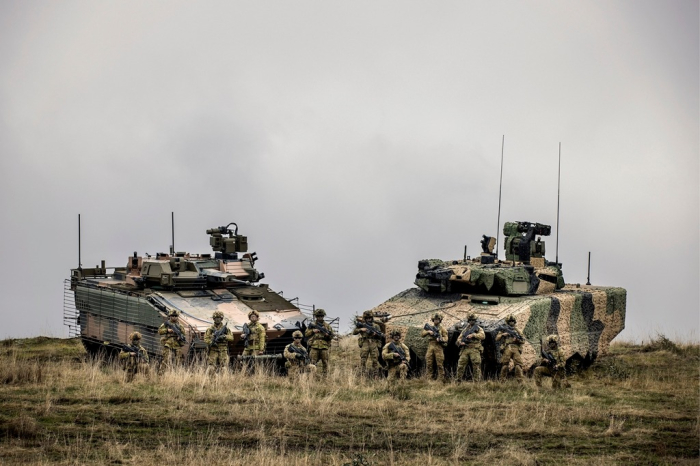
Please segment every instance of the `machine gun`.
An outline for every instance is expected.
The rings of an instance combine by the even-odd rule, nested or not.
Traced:
[[[524,341],[523,337],[522,336],[518,331],[512,328],[507,326],[501,325],[501,326],[497,328],[497,330],[496,334],[501,333],[505,333],[507,334],[516,340],[516,344],[523,343]]]
[[[479,326],[475,323],[464,335],[460,340],[459,342],[464,344],[466,346],[469,342],[469,336],[475,334],[479,330]]]
[[[389,350],[393,353],[399,354],[400,359],[401,363],[409,365],[404,350],[393,342],[389,344]]]
[[[123,352],[130,353],[135,353],[136,355],[137,362],[141,362],[143,359],[143,357],[141,353],[140,348],[132,345],[125,344],[121,344],[119,345]]]
[[[249,340],[251,333],[252,333],[250,328],[247,323],[245,323],[242,328],[243,336],[244,347],[248,348],[249,344]]]
[[[557,360],[553,354],[547,350],[545,350],[545,345],[541,341],[541,354],[546,365],[556,372],[559,369]]]
[[[185,336],[178,326],[175,324],[169,321],[169,319],[166,319],[164,323],[168,329],[172,330],[173,332],[176,336],[179,342],[184,345],[187,341]]]
[[[211,343],[206,347],[209,348],[212,346],[217,345],[221,339],[225,337],[228,332],[227,323],[220,328],[220,329],[216,330],[212,336],[212,340]]]
[[[322,333],[324,338],[328,340],[332,339],[332,333],[327,329],[326,329],[324,325],[312,321],[308,326],[309,329],[318,329],[320,333]]]
[[[298,359],[302,359],[303,360],[305,365],[311,364],[310,363],[310,358],[308,353],[303,347],[297,346],[292,343],[292,344],[288,345],[288,348],[290,352],[295,353],[296,358]]]
[[[435,326],[428,324],[430,323],[425,323],[424,328],[424,330],[432,332],[435,337],[437,342],[443,345],[445,345],[446,342],[442,339],[439,329]]]
[[[357,320],[355,321],[356,328],[363,328],[367,329],[367,332],[368,336],[373,336],[377,338],[378,339],[383,340],[386,336],[381,332],[377,330],[370,324]]]

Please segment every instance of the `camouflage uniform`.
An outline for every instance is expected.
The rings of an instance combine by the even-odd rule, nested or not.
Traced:
[[[544,356],[539,367],[535,368],[534,373],[535,383],[540,388],[542,384],[542,377],[547,376],[552,377],[552,387],[555,389],[562,388],[570,388],[570,385],[566,378],[566,372],[565,368],[566,360],[563,353],[558,347],[556,335],[551,335],[547,338],[548,346],[548,352],[553,356],[556,362],[553,366]]]
[[[213,318],[215,323],[206,330],[204,340],[208,347],[208,355],[207,360],[208,366],[208,370],[214,369],[227,368],[229,362],[228,347],[228,343],[234,340],[231,330],[227,328],[223,338],[220,338],[216,344],[212,344],[215,332],[221,329],[224,325],[222,322],[223,314],[220,310],[213,313]]]
[[[362,332],[362,328],[356,327],[353,331],[354,335],[359,334],[360,336],[358,342],[361,349],[360,351],[361,365],[360,367],[363,373],[367,373],[367,364],[368,358],[371,362],[371,374],[374,375],[378,374],[379,368],[379,349],[381,346],[381,339],[374,335],[368,335],[368,332]],[[370,311],[366,311],[363,315],[363,319],[366,323],[371,325],[376,331],[381,333],[381,328],[378,324],[373,322],[374,315]]]
[[[330,335],[326,335],[317,329],[307,328],[305,333],[310,351],[311,364],[316,365],[320,360],[322,364],[322,372],[324,375],[328,373],[329,349],[334,333],[330,325],[322,320],[326,314],[325,310],[319,309],[314,312],[315,324],[323,326]]]
[[[160,341],[162,346],[162,360],[159,369],[159,373],[162,374],[167,368],[176,364],[180,359],[180,349],[182,345],[176,333],[171,330],[166,323],[162,323],[158,330],[158,333],[163,336]],[[184,326],[178,321],[172,322],[171,320],[170,324],[177,327],[184,336],[185,332]],[[168,317],[170,318],[179,316],[178,312],[174,310],[169,313]]]
[[[285,364],[290,378],[296,378],[301,374],[306,372],[315,373],[317,367],[309,362],[308,364],[303,356],[290,350],[290,347],[294,346],[299,351],[301,351],[308,359],[309,357],[308,353],[301,342],[303,335],[300,331],[293,332],[294,342],[287,345],[284,350],[284,357],[288,360]]]
[[[435,314],[432,319],[433,325],[438,328],[439,335],[431,335],[429,331],[424,328],[421,335],[428,338],[428,347],[425,358],[426,364],[426,375],[430,378],[432,378],[435,367],[437,367],[437,377],[439,381],[445,381],[444,358],[444,347],[447,343],[448,337],[447,330],[441,325],[442,317],[440,314]],[[438,337],[442,341],[438,342]]]
[[[248,324],[251,333],[248,340],[248,344],[243,353],[244,356],[255,356],[264,353],[266,341],[266,332],[264,326],[256,319],[254,323],[251,318],[254,315],[259,318],[259,313],[255,310],[253,310],[248,313],[248,318],[252,320]]]
[[[392,341],[384,346],[382,352],[382,356],[387,363],[388,367],[388,380],[405,379],[408,372],[408,366],[410,362],[410,355],[409,348],[404,343],[400,342],[401,333],[398,331],[393,331],[391,335],[392,337]],[[400,357],[397,357],[391,349],[392,343],[397,347],[403,350],[405,357],[405,361],[402,361]],[[395,340],[394,336],[400,337]]]
[[[126,381],[131,382],[137,373],[148,375],[150,370],[149,364],[149,356],[145,348],[140,345],[141,335],[139,332],[135,332],[130,335],[131,346],[138,350],[136,354],[134,352],[130,352],[123,348],[119,354],[119,359],[126,374]]]
[[[524,340],[515,326],[516,321],[515,316],[511,315],[505,320],[509,327],[520,337],[516,338],[504,332],[499,333],[496,337],[496,341],[504,339],[501,362],[502,366],[499,378],[501,381],[505,381],[509,370],[509,364],[512,359],[514,366],[515,378],[521,383],[524,379],[522,358],[521,356]]]
[[[457,340],[457,345],[460,349],[460,355],[457,368],[457,381],[463,380],[466,371],[467,365],[471,365],[473,375],[472,379],[475,383],[481,380],[481,355],[483,351],[482,341],[485,339],[485,333],[483,329],[477,325],[477,320],[475,314],[470,314],[468,318],[468,324],[461,332]],[[463,338],[471,331],[473,331],[466,340],[466,344],[463,344]]]

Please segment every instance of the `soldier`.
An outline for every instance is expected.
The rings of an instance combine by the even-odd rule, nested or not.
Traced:
[[[169,322],[161,324],[157,332],[163,336],[160,341],[162,346],[162,359],[158,373],[161,374],[168,368],[176,364],[180,358],[180,349],[186,341],[182,341],[185,337],[185,330],[181,323],[178,322],[179,312],[173,309],[169,312],[168,317]],[[179,330],[179,335],[176,330]]]
[[[310,358],[306,349],[302,344],[303,333],[298,330],[293,332],[293,342],[287,345],[284,350],[284,356],[287,360],[285,366],[288,372],[288,376],[293,379],[298,377],[301,374],[307,372],[315,373],[316,369],[316,366],[310,363]]]
[[[555,389],[571,387],[566,378],[566,374],[565,365],[566,361],[563,353],[558,347],[558,338],[555,334],[547,337],[548,354],[542,358],[541,362],[539,367],[535,368],[534,375],[536,386],[541,388],[542,382],[542,377],[547,376],[552,377],[552,387]]]
[[[264,354],[266,339],[266,332],[264,326],[259,323],[259,314],[257,310],[251,310],[248,314],[249,322],[247,325],[250,331],[246,346],[243,353],[244,356],[251,356],[262,355]]]
[[[516,319],[513,315],[509,315],[506,320],[509,331],[502,331],[497,334],[496,341],[505,340],[502,349],[502,357],[500,362],[502,366],[499,377],[500,381],[505,381],[508,373],[510,360],[512,360],[514,364],[515,377],[521,384],[524,379],[521,354],[524,341],[523,337],[515,327]]]
[[[224,315],[221,311],[215,311],[212,316],[214,324],[207,329],[205,333],[204,340],[207,345],[208,351],[208,356],[207,360],[208,364],[207,372],[216,371],[228,367],[229,360],[228,349],[228,343],[234,340],[231,330],[227,326],[222,323]]]
[[[398,330],[393,330],[390,334],[392,341],[383,346],[382,355],[388,366],[388,380],[399,379],[403,380],[407,376],[410,359],[409,348],[401,342],[402,333]]]
[[[428,337],[428,347],[425,358],[426,360],[426,373],[427,377],[432,379],[435,366],[437,369],[437,379],[442,382],[445,381],[444,358],[444,346],[446,346],[448,337],[447,330],[441,325],[442,319],[442,314],[436,313],[432,318],[433,327],[437,328],[437,332],[424,328],[421,337]]]
[[[325,309],[318,309],[314,311],[315,321],[307,327],[305,334],[308,340],[308,344],[310,351],[311,364],[316,365],[319,360],[322,364],[322,374],[326,376],[328,372],[329,350],[334,334],[333,330],[329,324],[323,321],[326,314]]]
[[[119,354],[119,358],[122,363],[123,367],[126,372],[126,382],[131,382],[137,373],[148,375],[149,373],[149,357],[145,348],[140,345],[142,335],[138,332],[134,332],[128,337],[131,343],[130,347],[123,347]]]
[[[358,342],[360,349],[361,364],[360,368],[363,373],[367,374],[367,361],[370,360],[371,364],[371,371],[370,375],[374,376],[378,375],[379,367],[379,349],[381,345],[381,327],[376,323],[374,323],[374,317],[371,311],[366,311],[362,314],[365,327],[359,325],[353,330],[353,334],[360,334]],[[369,330],[367,327],[373,329],[373,331]]]
[[[477,382],[481,380],[481,354],[483,350],[482,342],[485,338],[485,332],[477,323],[476,315],[472,313],[468,317],[468,324],[461,332],[457,340],[457,345],[460,350],[460,355],[457,368],[457,380],[461,381],[464,377],[466,371],[467,365],[471,365],[473,377],[472,381]]]

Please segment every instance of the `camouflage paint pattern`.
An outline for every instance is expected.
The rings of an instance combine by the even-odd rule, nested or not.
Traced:
[[[476,314],[479,323],[493,342],[495,328],[504,323],[506,317],[511,314],[517,318],[516,328],[525,336],[522,355],[525,370],[539,362],[541,339],[551,334],[559,335],[559,346],[566,358],[576,357],[591,361],[597,356],[606,354],[611,340],[624,329],[626,306],[626,290],[622,288],[578,285],[566,285],[563,289],[548,294],[514,297],[485,297],[497,303],[481,300],[479,295],[425,293],[422,289],[412,288],[404,291],[372,309],[373,313],[390,313],[393,317],[387,324],[387,331],[398,329],[405,335],[404,341],[420,361],[424,359],[427,349],[427,341],[421,335],[424,324],[429,321],[432,313],[439,312],[444,316],[443,325],[451,329],[449,346],[454,346],[459,324],[465,323],[470,312]],[[492,344],[485,347],[485,352],[491,352],[488,359],[497,360],[500,356],[499,349]]]

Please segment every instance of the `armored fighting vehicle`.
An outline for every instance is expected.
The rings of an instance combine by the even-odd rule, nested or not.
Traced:
[[[525,369],[532,368],[540,359],[542,342],[549,335],[558,335],[561,348],[567,358],[567,368],[584,367],[594,361],[597,356],[605,354],[612,339],[623,330],[626,310],[626,290],[618,287],[607,287],[565,283],[562,273],[562,264],[545,260],[545,242],[541,239],[552,231],[549,225],[526,222],[506,222],[503,229],[504,236],[505,260],[499,260],[493,250],[497,239],[484,235],[481,242],[482,253],[474,259],[465,255],[462,259],[449,261],[433,259],[419,261],[415,282],[416,288],[407,289],[371,310],[376,315],[392,315],[386,329],[397,328],[401,330],[415,362],[413,372],[419,372],[423,365],[428,341],[420,336],[424,326],[436,312],[443,315],[443,326],[448,328],[449,339],[445,351],[447,369],[454,371],[459,355],[456,341],[470,314],[475,313],[478,323],[486,332],[482,362],[485,374],[493,376],[499,368],[501,347],[494,339],[510,314],[517,319],[516,327],[524,337],[522,358]]]
[[[238,234],[238,226],[234,223],[206,230],[214,254],[195,254],[176,252],[140,255],[136,252],[126,260],[126,266],[107,269],[104,261],[97,267],[72,269],[64,295],[64,322],[68,325],[71,334],[80,336],[88,351],[95,352],[109,348],[115,350],[128,341],[131,332],[138,331],[143,335],[142,344],[151,355],[160,356],[161,350],[158,328],[173,310],[178,311],[180,323],[184,326],[187,340],[182,349],[182,355],[189,359],[206,348],[203,337],[206,330],[212,323],[212,313],[220,310],[235,339],[229,343],[229,353],[234,356],[242,353],[245,346],[243,327],[251,310],[256,310],[267,333],[266,358],[276,359],[292,339],[293,330],[304,330],[312,311],[311,307],[293,303],[296,299],[288,300],[265,284],[259,283],[265,276],[254,267],[258,259],[256,252],[248,253],[248,237]]]

